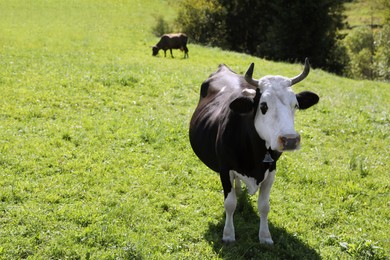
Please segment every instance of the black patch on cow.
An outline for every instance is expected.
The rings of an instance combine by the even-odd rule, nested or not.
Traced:
[[[206,97],[208,92],[209,86],[209,82],[206,81],[202,83],[201,87],[200,94],[202,98]]]
[[[314,105],[318,103],[319,99],[319,96],[316,94],[312,92],[308,91],[304,91],[297,94],[296,95],[297,100],[299,105],[299,109],[305,109],[309,108]]]
[[[254,108],[256,112],[257,110],[261,96],[261,93],[259,88],[256,88],[256,94],[254,98]]]
[[[254,106],[254,102],[252,98],[246,97],[240,97],[238,98],[237,98],[230,103],[230,109],[239,114],[246,114],[252,111]]]
[[[256,93],[254,98],[253,99],[249,97],[240,97],[235,99],[230,105],[230,109],[239,114],[245,114],[249,113],[253,111],[257,111],[261,95],[260,89],[256,87]]]
[[[261,104],[260,102],[260,108],[263,115],[265,115],[268,110],[268,106],[266,102],[262,102]]]

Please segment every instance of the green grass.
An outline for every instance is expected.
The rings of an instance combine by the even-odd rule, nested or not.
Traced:
[[[255,77],[268,74],[297,75],[303,66],[270,62],[246,55],[189,44],[189,59],[182,59],[182,52],[174,51],[176,58],[152,57],[150,47],[159,40],[150,31],[161,13],[171,20],[174,15],[173,2],[160,0],[100,1],[26,1],[6,0],[0,3],[0,259],[249,259],[343,259],[347,258],[384,259],[389,256],[389,167],[389,84],[369,81],[355,81],[334,76],[319,70],[313,70],[304,82],[295,87],[295,91],[310,90],[320,94],[320,103],[312,109],[297,114],[296,128],[302,134],[303,146],[300,151],[284,154],[278,164],[278,171],[271,197],[270,227],[275,243],[274,248],[258,244],[258,216],[255,197],[242,196],[235,218],[237,241],[234,245],[222,245],[221,240],[224,220],[223,195],[218,175],[205,167],[192,152],[187,137],[189,119],[198,101],[200,84],[223,62],[242,74],[251,62],[255,62]]]
[[[350,2],[345,3],[346,12],[345,13],[347,17],[347,21],[350,27],[367,26],[371,26],[371,25],[375,27],[382,26],[384,22],[384,12],[387,10],[383,10],[379,2],[381,1],[365,0],[355,0]]]

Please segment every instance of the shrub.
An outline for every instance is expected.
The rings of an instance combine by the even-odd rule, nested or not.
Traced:
[[[156,24],[152,29],[153,34],[158,37],[162,36],[164,34],[169,33],[173,30],[172,29],[169,25],[164,19],[163,16],[159,16],[155,19],[157,20]]]
[[[224,10],[221,5],[219,5],[217,0],[185,0],[180,3],[180,10],[176,22],[177,26],[182,28],[193,42],[207,45],[208,44],[221,47],[225,47],[226,43],[223,35],[226,34],[226,28],[222,17],[225,15]]]
[[[374,62],[376,73],[377,78],[381,80],[385,80],[390,81],[390,22],[383,27],[381,31],[379,31],[376,35],[374,45],[375,43],[375,49],[376,51],[374,57]]]
[[[350,58],[348,54],[347,48],[342,38],[341,39],[342,35],[341,34],[335,43],[334,47],[331,49],[327,59],[329,60],[326,62],[328,65],[328,71],[337,73],[338,74],[343,75],[347,75],[349,70]]]
[[[349,58],[349,65],[346,75],[353,78],[370,79],[390,80],[390,24],[386,24],[381,30],[375,32],[369,27],[357,27],[350,32],[344,40],[344,43],[346,47]]]

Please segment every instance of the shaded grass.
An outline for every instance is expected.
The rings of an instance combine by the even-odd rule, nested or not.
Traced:
[[[384,258],[389,249],[387,230],[389,217],[389,176],[387,163],[389,152],[389,84],[366,81],[355,81],[336,77],[319,70],[312,71],[307,79],[295,88],[296,92],[306,89],[318,92],[322,101],[313,109],[297,113],[296,128],[301,132],[303,143],[302,151],[282,155],[271,197],[270,223],[276,244],[274,248],[259,246],[257,237],[258,223],[255,197],[243,197],[235,219],[238,239],[237,244],[226,246],[221,244],[223,217],[223,195],[218,176],[203,166],[191,151],[187,134],[189,120],[198,100],[200,83],[223,62],[237,72],[243,73],[254,60],[256,77],[268,74],[297,75],[302,66],[270,62],[245,55],[189,44],[191,59],[152,57],[150,47],[158,41],[151,33],[155,15],[169,9],[167,1],[105,1],[36,1],[27,5],[20,1],[1,1],[0,6],[0,87],[2,91],[0,101],[0,258],[65,258],[122,259],[219,258],[234,259],[261,258],[338,258],[353,257]],[[182,53],[175,51],[174,56],[181,57]]]

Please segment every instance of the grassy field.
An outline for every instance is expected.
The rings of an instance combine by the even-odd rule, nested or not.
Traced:
[[[345,14],[347,17],[347,21],[350,27],[369,26],[378,27],[383,26],[384,20],[385,20],[384,15],[386,10],[381,9],[381,5],[378,2],[380,1],[366,0],[356,0],[349,2],[345,3]]]
[[[189,59],[182,59],[183,53],[173,51],[176,58],[152,57],[151,47],[159,40],[150,32],[160,14],[170,19],[175,15],[174,1],[152,0],[90,0],[80,1],[38,0],[32,1],[2,0],[0,7],[0,259],[293,259],[388,259],[390,248],[389,146],[390,84],[368,81],[358,81],[337,77],[319,70],[313,70],[305,81],[296,86],[294,91],[311,90],[321,95],[320,104],[309,110],[296,113],[296,128],[302,134],[303,145],[300,151],[284,154],[278,164],[277,176],[271,195],[270,227],[275,243],[274,248],[258,244],[258,216],[255,197],[240,197],[239,208],[235,215],[237,243],[223,246],[221,240],[224,221],[223,194],[218,175],[205,167],[192,152],[188,139],[188,122],[198,101],[200,84],[223,62],[242,74],[251,62],[255,62],[255,78],[274,73],[292,77],[300,72],[303,66],[271,62],[246,55],[189,44]]]

